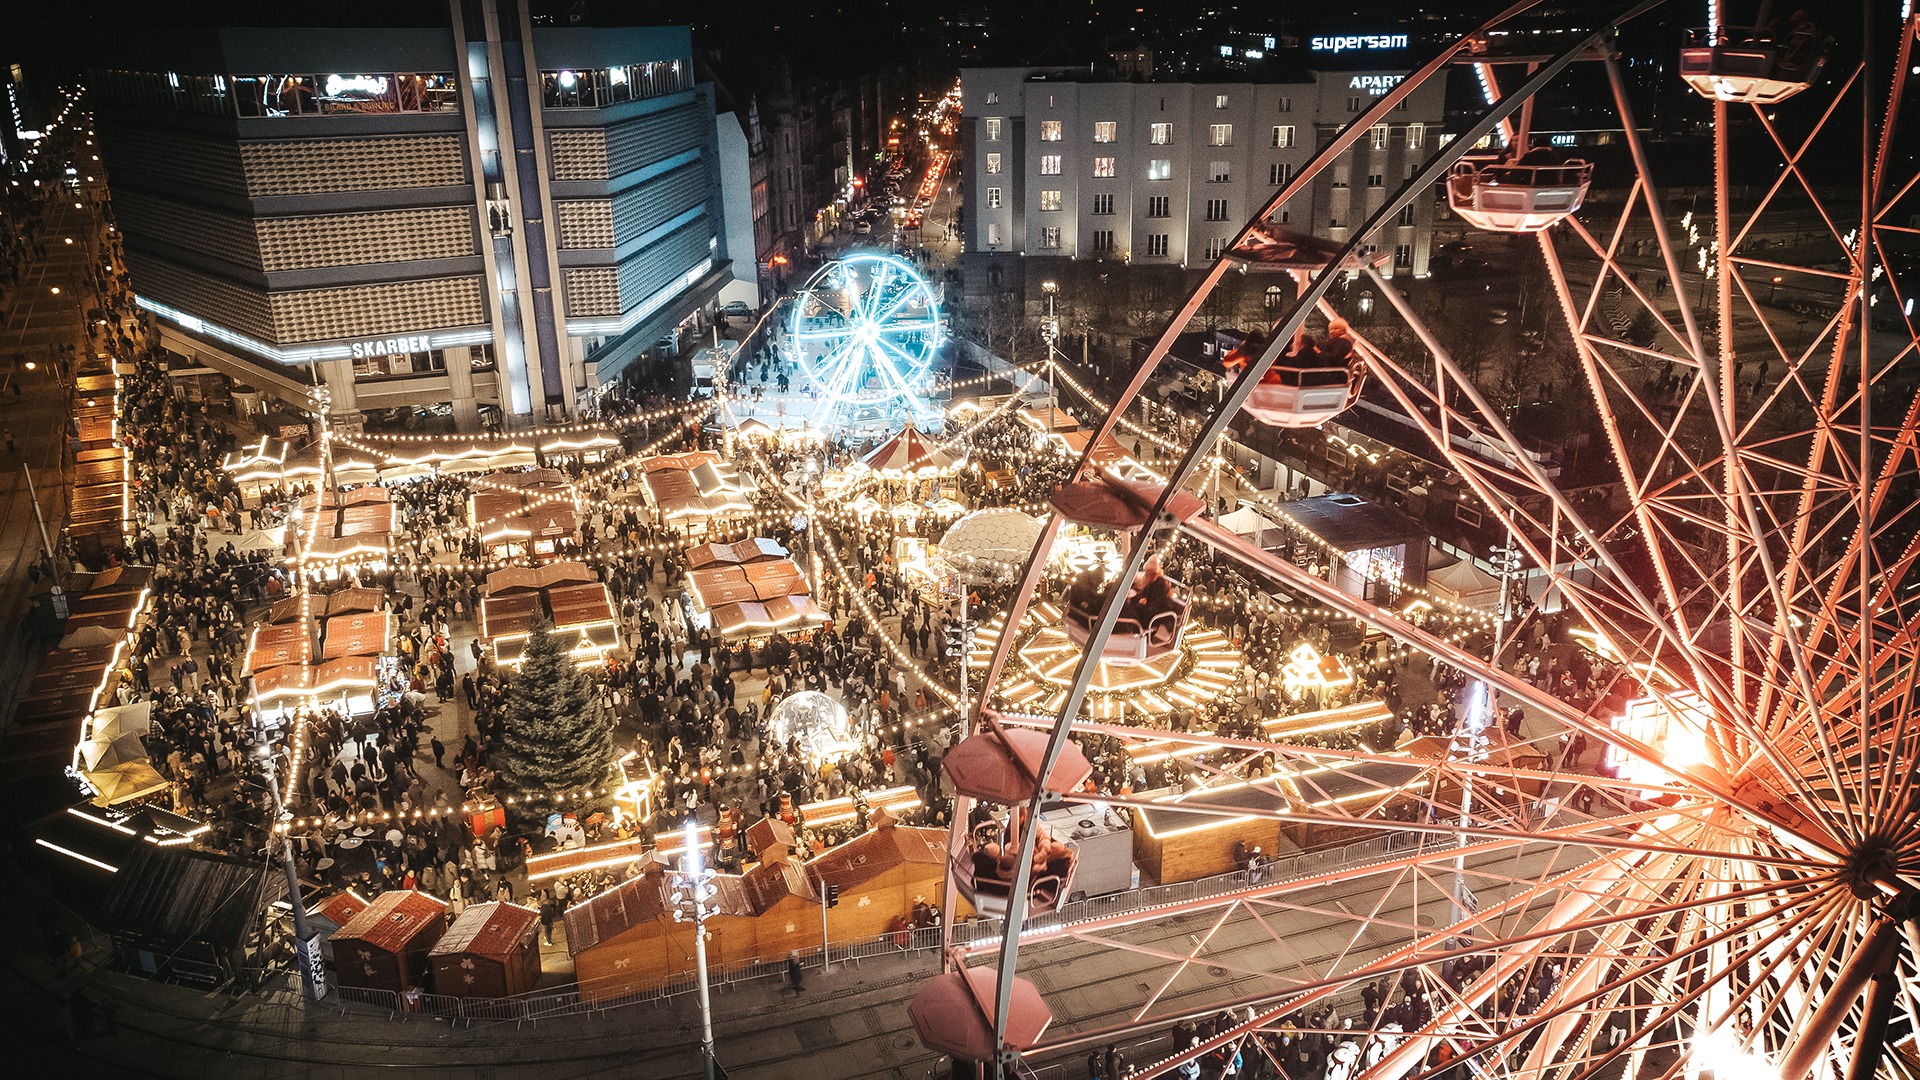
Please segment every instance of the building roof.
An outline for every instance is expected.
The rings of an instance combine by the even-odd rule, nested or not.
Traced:
[[[106,922],[116,930],[150,936],[173,942],[203,941],[223,945],[240,945],[252,932],[273,883],[281,880],[257,860],[249,861],[183,847],[141,843],[130,845],[128,857],[114,876],[104,907]]]
[[[428,955],[437,957],[461,953],[494,958],[504,958],[516,952],[523,941],[539,924],[539,914],[535,910],[512,903],[492,902],[469,907],[453,922]]]
[[[395,890],[382,893],[333,935],[335,942],[345,939],[358,940],[387,953],[399,952],[434,921],[442,917],[448,906],[446,902],[418,890]]]
[[[745,904],[750,914],[757,915],[763,914],[788,896],[798,897],[810,903],[818,900],[811,886],[811,878],[802,866],[790,860],[761,863],[751,868],[739,878]]]
[[[1333,547],[1346,551],[1355,551],[1404,543],[1426,543],[1428,535],[1426,526],[1394,508],[1353,495],[1342,493],[1289,501],[1282,507],[1291,519]]]

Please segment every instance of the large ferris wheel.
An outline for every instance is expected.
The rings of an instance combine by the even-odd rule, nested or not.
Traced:
[[[921,1008],[951,1047],[987,1047],[1006,1076],[1025,1058],[1081,1051],[1231,1008],[1210,1035],[1141,1065],[1140,1076],[1171,1075],[1221,1048],[1267,1052],[1251,1038],[1383,980],[1420,1000],[1342,1069],[1347,1078],[1421,1077],[1463,1067],[1480,1076],[1906,1076],[1920,1067],[1890,1043],[1920,1030],[1920,723],[1914,684],[1920,661],[1920,408],[1908,269],[1920,231],[1907,90],[1920,23],[1906,5],[1817,10],[1823,25],[1715,4],[1682,48],[1678,75],[1707,101],[1697,174],[1711,179],[1704,198],[1679,206],[1654,165],[1615,38],[1655,19],[1656,1],[1598,15],[1589,30],[1544,32],[1529,1],[1445,49],[1342,130],[1256,214],[1163,331],[1088,444],[1091,449],[1161,380],[1167,351],[1229,272],[1276,267],[1292,274],[1296,298],[1228,364],[1231,383],[1164,487],[1118,483],[1083,458],[1028,560],[1003,625],[1053,618],[1082,649],[1038,714],[1017,712],[1004,691],[1022,634],[1002,632],[984,663],[968,739],[953,752],[955,889],[1005,920],[1002,934],[956,942]],[[1534,574],[1619,664],[1621,683],[1592,706],[1576,707],[1397,610],[1357,597],[1214,524],[1191,492],[1235,415],[1310,428],[1364,396],[1418,428]],[[1594,776],[1478,751],[1471,730],[1439,761],[1285,738],[1139,728],[1088,707],[1103,672],[1170,653],[1187,612],[1151,557],[1177,536],[1200,542],[1291,594],[1348,615],[1461,672],[1502,707],[1518,707],[1603,746],[1614,768]],[[1383,839],[1367,862],[1317,867],[1070,923],[1051,916],[1073,871],[1073,850],[1044,834],[1040,817],[1087,774],[1074,733],[1207,755],[1210,775],[1179,802],[1189,819],[1252,818]],[[1579,494],[1370,253],[1404,207],[1436,195],[1547,281],[1587,409],[1617,473],[1617,497]],[[1268,222],[1418,89],[1466,66],[1486,107],[1339,241],[1288,236]],[[1083,1016],[1050,1006],[1025,974],[1068,945],[1126,949],[1140,972],[1132,1005]],[[1610,104],[1624,178],[1534,138],[1534,103],[1567,89]],[[1108,531],[1128,554],[1106,591],[1049,598],[1047,560],[1063,527]],[[1338,286],[1357,281],[1382,298],[1381,317],[1349,326]],[[1510,796],[1572,781],[1598,797],[1548,808]],[[1001,881],[977,829],[979,804],[997,812]],[[1300,798],[1330,774],[1342,778],[1341,798]],[[1144,937],[1131,930],[1182,921],[1183,933]]]

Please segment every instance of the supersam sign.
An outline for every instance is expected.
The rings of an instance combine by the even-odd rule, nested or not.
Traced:
[[[1384,35],[1357,35],[1315,36],[1310,39],[1309,50],[1336,53],[1346,51],[1395,49],[1406,48],[1409,44],[1409,36],[1405,34]]]

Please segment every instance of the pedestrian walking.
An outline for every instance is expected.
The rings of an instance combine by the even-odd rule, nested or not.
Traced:
[[[436,735],[430,739],[430,747],[437,768],[445,769],[444,758],[446,748],[444,744]]]
[[[786,962],[786,976],[791,987],[796,993],[804,992],[803,977],[803,971],[798,956],[797,950],[790,952]]]

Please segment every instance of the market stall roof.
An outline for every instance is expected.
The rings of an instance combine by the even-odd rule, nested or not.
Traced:
[[[377,686],[377,657],[369,655],[356,655],[330,660],[315,666],[312,672],[310,691],[315,694],[329,694],[351,689],[365,689]]]
[[[1018,415],[1025,423],[1034,429],[1043,433],[1056,434],[1078,430],[1079,424],[1065,408],[1050,408],[1043,405],[1020,408]]]
[[[97,793],[91,801],[100,806],[114,806],[150,795],[169,787],[169,782],[144,758],[126,761],[98,770],[88,771],[83,774]]]
[[[273,603],[269,608],[265,622],[271,625],[279,625],[293,622],[300,618],[302,603],[300,596],[289,596]]]
[[[485,592],[490,595],[496,595],[547,588],[557,585],[594,582],[598,579],[596,573],[584,563],[572,560],[559,560],[536,567],[507,567],[490,574],[486,581]]]
[[[400,952],[428,924],[441,918],[448,905],[440,899],[416,890],[395,890],[381,893],[365,908],[338,929],[333,936],[337,946],[342,939],[362,941],[387,953]]]
[[[650,874],[627,879],[616,886],[567,909],[564,916],[569,954],[576,955],[639,925],[667,917],[672,909],[667,902],[664,875]]]
[[[951,452],[927,439],[914,425],[909,425],[862,457],[861,463],[875,472],[884,475],[926,475],[948,471],[962,463],[964,455]]]
[[[313,629],[310,621],[296,621],[284,624],[263,624],[255,627],[246,659],[246,669],[252,672],[287,664],[302,664],[309,658]]]
[[[619,646],[617,627],[612,622],[581,626],[555,627],[552,631],[561,648],[578,666],[589,666],[603,663],[607,654]],[[494,655],[497,662],[509,666],[517,666],[524,658],[528,640],[526,635],[493,639]]]
[[[609,589],[604,583],[592,583],[550,587],[546,592],[547,605],[556,628],[562,628],[612,622],[615,616]]]
[[[262,670],[255,671],[252,675],[254,690],[254,697],[264,704],[287,697],[299,697],[309,692],[309,670],[304,664],[290,663]]]
[[[315,600],[315,612],[320,613],[324,604],[324,614],[332,616],[381,611],[386,604],[386,591],[379,588],[361,586],[345,589]]]
[[[512,903],[491,902],[470,906],[458,916],[430,951],[429,956],[435,957],[468,954],[499,959],[511,956],[518,951],[521,941],[541,921],[538,911]]]
[[[542,442],[539,448],[544,455],[559,455],[596,452],[619,448],[622,444],[618,437],[606,431],[576,431],[552,437]]]
[[[480,625],[481,636],[489,639],[528,633],[542,613],[539,595],[534,591],[485,597],[481,602]]]
[[[534,492],[547,493],[568,488],[569,482],[565,474],[554,468],[536,468],[523,471],[500,473],[478,482],[487,487],[523,492]]]
[[[325,621],[321,659],[328,660],[348,656],[374,656],[386,651],[391,635],[391,615],[385,611],[332,616]]]

